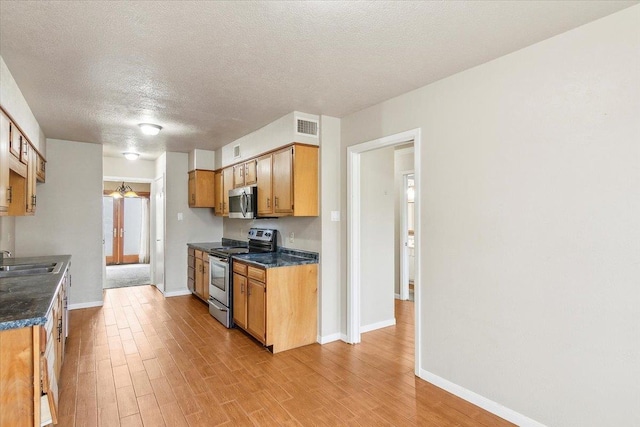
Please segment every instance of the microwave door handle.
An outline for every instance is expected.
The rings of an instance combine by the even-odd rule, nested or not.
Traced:
[[[240,203],[240,205],[243,217],[246,217],[248,206],[248,197],[246,193],[247,192],[243,192],[241,196]]]

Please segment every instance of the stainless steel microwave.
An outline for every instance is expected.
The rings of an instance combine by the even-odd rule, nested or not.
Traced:
[[[253,219],[257,217],[257,186],[247,186],[229,190],[229,217],[232,218]]]

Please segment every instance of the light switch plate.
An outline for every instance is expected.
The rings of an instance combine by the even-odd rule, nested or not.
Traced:
[[[179,212],[178,214],[177,212],[177,219],[178,221],[182,221],[183,219],[183,213]]]

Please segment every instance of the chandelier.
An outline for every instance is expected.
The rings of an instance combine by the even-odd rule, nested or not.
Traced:
[[[110,195],[110,196],[114,198],[133,197],[138,197],[138,194],[134,191],[132,189],[129,185],[126,185],[123,181],[122,184],[113,191]]]

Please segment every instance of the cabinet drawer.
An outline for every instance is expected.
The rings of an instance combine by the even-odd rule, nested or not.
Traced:
[[[249,278],[254,279],[261,282],[266,282],[266,271],[265,269],[257,268],[252,266],[248,266],[248,272],[247,274]]]
[[[194,257],[195,255],[195,249],[194,249],[190,247],[188,249],[188,256],[190,257]]]
[[[247,274],[247,266],[248,265],[237,262],[234,262],[233,265],[233,272],[237,273],[241,275],[246,276]]]
[[[203,251],[197,250],[195,250],[195,258],[198,259],[203,259],[203,255],[204,255]]]
[[[191,267],[188,267],[188,279],[193,280],[195,279],[195,268]]]

